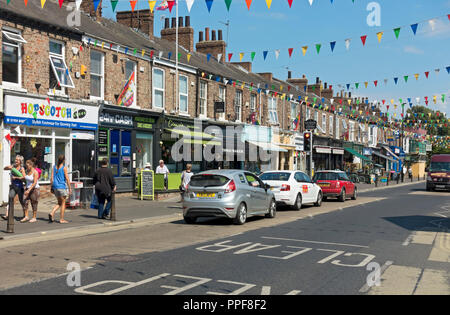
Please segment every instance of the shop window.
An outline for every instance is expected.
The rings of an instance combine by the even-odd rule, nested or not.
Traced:
[[[6,85],[21,86],[21,44],[27,43],[20,34],[10,31],[2,30],[2,84]]]
[[[137,132],[136,135],[136,156],[137,168],[143,169],[147,163],[153,164],[153,135],[149,133]]]
[[[156,68],[154,68],[153,71],[153,108],[158,108],[163,109],[164,107],[164,85],[165,87],[164,80],[164,70]]]
[[[90,55],[90,94],[91,98],[104,99],[104,54],[95,50],[91,50]]]
[[[29,159],[36,158],[37,162],[37,167],[42,170],[41,177],[39,178],[39,182],[46,182],[50,181],[51,172],[52,166],[54,163],[53,159],[52,144],[52,139],[48,138],[22,137],[17,137],[14,145],[11,149],[11,161],[14,161],[16,155],[22,155],[24,158],[24,162]]]
[[[58,137],[70,137],[70,129],[64,129],[60,128],[62,129],[54,129],[55,131],[55,136]]]
[[[179,79],[179,108],[180,112],[184,113],[188,113],[188,77],[186,76],[180,76]]]
[[[50,39],[49,48],[50,69],[50,88],[52,89],[59,90],[63,87],[74,88],[74,85],[69,73],[69,70],[65,62],[64,57],[64,44]]]

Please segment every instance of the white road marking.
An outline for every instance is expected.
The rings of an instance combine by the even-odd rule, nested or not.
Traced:
[[[386,262],[380,269],[380,278],[388,267],[393,264],[393,261],[386,261]],[[368,292],[371,288],[367,283],[359,290],[359,292],[364,293]]]
[[[413,238],[415,234],[415,232],[414,232],[410,234],[407,238],[402,244],[402,246],[408,246]]]
[[[314,241],[295,239],[284,238],[270,237],[262,236],[261,238],[267,239],[278,240],[290,241],[297,242],[313,243],[318,244],[334,245],[341,246],[355,247],[362,248],[370,248],[367,246],[358,245],[352,244],[338,243],[324,242]]]
[[[238,282],[223,280],[217,280],[217,282],[223,283],[227,283],[231,284],[240,285],[241,287],[235,290],[228,294],[227,294],[216,292],[209,291],[205,293],[207,294],[214,295],[238,295],[246,291],[247,291],[256,286],[255,284],[242,283]]]
[[[175,295],[201,285],[210,281],[212,281],[212,279],[206,278],[197,277],[182,275],[177,274],[172,276],[177,277],[192,279],[200,280],[182,287],[166,286],[167,285],[160,286],[163,288],[173,289],[173,291],[168,292],[163,295]]]

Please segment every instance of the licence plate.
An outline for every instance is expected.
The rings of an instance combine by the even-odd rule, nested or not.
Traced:
[[[198,193],[195,195],[199,198],[213,198],[215,197],[215,193]]]
[[[328,183],[319,183],[319,186],[322,187],[330,187],[330,184]]]

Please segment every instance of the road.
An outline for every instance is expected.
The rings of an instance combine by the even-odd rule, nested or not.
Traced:
[[[351,295],[374,294],[450,294],[450,194],[445,192],[425,192],[423,183],[393,188],[359,194],[358,200],[342,203],[331,200],[323,203],[322,208],[306,207],[300,211],[279,211],[275,219],[252,218],[243,226],[234,226],[223,220],[206,220],[194,225],[186,225],[179,219],[151,224],[131,225],[87,235],[61,235],[59,239],[23,240],[12,243],[0,243],[0,255],[2,259],[2,273],[0,277],[0,294],[138,294],[173,295],[177,294],[200,295],[238,294],[253,295],[283,294],[298,295],[347,294]],[[79,278],[77,273],[66,274],[69,262],[71,267],[79,265],[82,270]],[[68,286],[67,279],[73,285],[80,278],[80,286]]]

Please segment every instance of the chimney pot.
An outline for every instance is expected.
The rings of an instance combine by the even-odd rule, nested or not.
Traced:
[[[205,41],[210,41],[210,37],[209,32],[210,31],[209,27],[206,27],[205,30]]]
[[[216,31],[214,30],[212,30],[212,36],[211,40],[214,41],[216,40]]]
[[[320,78],[318,77],[316,77],[316,84],[319,84],[320,80]]]
[[[165,22],[164,29],[169,29],[170,27],[170,19],[169,18],[165,18]]]
[[[288,79],[291,79],[292,75],[292,72],[290,71],[288,71]]]
[[[176,28],[176,17],[172,17],[172,18],[171,22],[172,20],[171,27],[172,28]]]
[[[223,30],[218,30],[218,40],[221,41],[223,40],[222,31]]]
[[[199,42],[203,42],[203,31],[200,31],[199,34]]]
[[[324,89],[327,89],[327,82],[325,82],[324,85]]]
[[[178,23],[178,27],[183,27],[183,17],[179,17]]]
[[[185,27],[190,27],[190,16],[186,16],[185,19]]]

